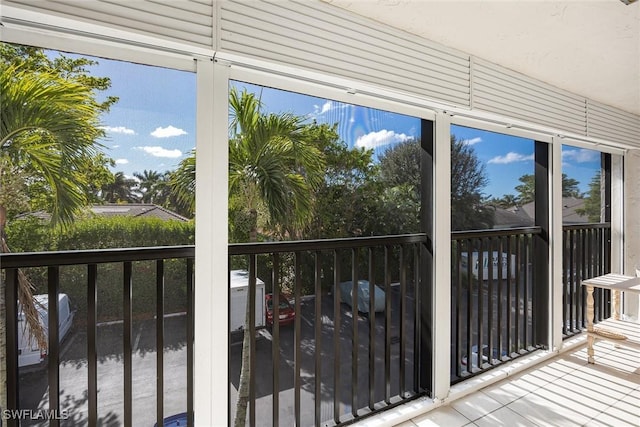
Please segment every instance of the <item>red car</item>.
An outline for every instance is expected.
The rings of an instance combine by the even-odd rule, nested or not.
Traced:
[[[294,322],[295,318],[295,310],[284,295],[280,294],[279,297],[279,325],[281,326],[288,325]],[[268,327],[273,327],[273,315],[274,317],[273,308],[273,294],[265,294],[266,310],[266,323]]]

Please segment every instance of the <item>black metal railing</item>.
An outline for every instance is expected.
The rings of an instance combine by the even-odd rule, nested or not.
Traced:
[[[242,386],[241,371],[244,333],[248,333],[248,361],[244,367],[252,373],[248,377],[248,425],[335,425],[348,423],[426,393],[420,371],[418,342],[422,333],[420,315],[420,300],[431,296],[424,295],[420,283],[421,259],[425,252],[426,234],[288,242],[273,242],[229,245],[230,266],[246,275],[247,294],[244,299],[237,296],[237,284],[230,283],[230,319],[248,319],[248,327],[230,332],[229,365],[230,391],[230,415],[236,417],[236,393]],[[272,324],[265,328],[260,308],[264,301],[263,292],[272,294]],[[281,298],[291,300],[296,319],[277,321],[288,306]]]
[[[74,422],[96,426],[103,423],[133,426],[132,408],[135,400],[132,383],[133,373],[132,355],[138,343],[133,340],[133,295],[139,279],[135,267],[141,262],[155,262],[155,268],[150,268],[152,275],[155,270],[155,310],[150,317],[155,317],[155,340],[156,358],[155,415],[145,414],[146,419],[156,419],[158,425],[163,425],[165,389],[164,350],[165,344],[165,272],[167,262],[183,263],[180,282],[186,297],[186,401],[188,425],[193,425],[193,355],[194,325],[193,288],[194,246],[175,247],[134,248],[37,253],[24,253],[2,254],[0,262],[5,281],[7,344],[7,377],[8,405],[7,410],[34,410],[38,408],[20,408],[21,386],[18,358],[18,312],[17,295],[19,283],[18,271],[33,269],[35,274],[41,273],[49,301],[57,301],[61,290],[61,269],[66,268],[75,268],[71,274],[66,274],[65,281],[80,277],[87,279],[82,287],[86,292],[86,306],[81,302],[83,318],[77,320],[81,323],[86,322],[86,360],[79,364],[87,366],[86,403],[78,412],[86,412],[86,419],[74,419]],[[98,392],[101,386],[98,380],[98,325],[100,309],[99,292],[100,270],[99,266],[106,264],[121,265],[122,322],[122,343],[123,353],[116,357],[123,359],[123,378],[115,383],[121,384],[124,399],[122,418],[113,414],[105,418],[98,412]],[[48,381],[48,401],[49,413],[54,415],[50,425],[58,426],[65,411],[61,408],[60,369],[61,356],[58,335],[58,304],[48,304],[47,328],[49,341],[46,366]],[[16,426],[20,423],[15,417],[6,421],[8,426]],[[117,283],[109,283],[109,287],[118,287]]]
[[[590,278],[609,273],[611,269],[611,228],[610,223],[598,223],[594,224],[564,225],[563,230],[563,338],[571,337],[586,327],[586,292],[580,282]],[[595,322],[608,318],[611,314],[611,296],[609,290],[596,289],[594,292]]]
[[[451,382],[455,383],[538,348],[533,335],[536,320],[532,314],[535,298],[534,285],[534,236],[541,234],[540,227],[452,232],[452,260],[451,317],[452,333]]]

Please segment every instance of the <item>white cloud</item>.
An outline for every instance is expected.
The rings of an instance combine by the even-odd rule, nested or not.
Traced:
[[[482,141],[482,138],[478,137],[470,139],[466,140],[463,140],[462,143],[466,145],[474,145]]]
[[[333,104],[332,101],[326,101],[322,106],[316,105],[314,103],[314,111],[312,115],[316,116],[321,115],[329,111],[333,108]]]
[[[575,150],[563,150],[562,154],[563,160],[572,160],[578,163],[593,162],[600,160],[600,153],[596,151],[585,149],[577,149]]]
[[[128,159],[122,158],[120,159],[116,159],[115,162],[117,164],[127,164],[129,163]]]
[[[372,132],[358,138],[355,144],[356,147],[369,149],[373,149],[387,145],[406,141],[411,137],[403,133],[399,134],[389,130],[384,129],[377,132]]]
[[[159,127],[154,130],[150,135],[157,138],[165,138],[179,136],[188,134],[182,129],[170,125],[164,128]]]
[[[116,127],[110,126],[104,126],[101,128],[110,133],[116,133],[130,135],[135,135],[136,133],[134,130],[127,128],[123,126],[114,126]]]
[[[488,163],[499,164],[507,164],[511,163],[528,161],[534,159],[534,154],[526,155],[518,153],[513,152],[509,152],[504,156],[498,156],[493,158],[488,161]]]
[[[116,149],[120,147],[120,145],[114,145],[110,148]]]
[[[135,147],[155,157],[173,158],[177,158],[182,156],[182,152],[177,149],[169,150],[159,146],[142,146],[140,147]]]

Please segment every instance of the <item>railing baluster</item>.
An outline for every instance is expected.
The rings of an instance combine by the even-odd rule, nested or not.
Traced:
[[[477,354],[477,367],[480,371],[483,367],[482,358],[482,351],[484,343],[484,267],[484,238],[477,239],[479,243],[478,250],[478,310],[477,323],[478,331],[477,346],[476,350]],[[467,360],[472,368],[473,364],[472,355],[469,355],[471,361]]]
[[[453,356],[455,365],[455,373],[457,377],[461,377],[462,373],[461,361],[462,353],[462,329],[463,325],[462,284],[462,276],[461,272],[462,266],[461,262],[462,258],[462,240],[455,240],[455,273],[456,293],[455,310],[456,314],[455,337],[455,351]]]
[[[467,356],[466,369],[468,374],[472,373],[473,328],[473,305],[473,265],[474,267],[473,258],[473,240],[469,238],[466,240],[467,246],[467,317],[466,321],[467,339]],[[455,361],[456,365],[461,363],[461,359]]]
[[[273,319],[272,334],[272,412],[272,425],[275,427],[279,425],[279,400],[280,386],[279,382],[280,372],[280,334],[279,319],[280,295],[279,254],[274,252],[272,260],[273,265],[272,276]]]
[[[87,267],[87,283],[88,287],[87,296],[87,346],[88,380],[88,423],[89,427],[96,427],[98,423],[97,410],[97,264],[89,264]]]
[[[497,344],[497,359],[502,361],[502,352],[504,343],[503,338],[503,283],[504,279],[503,274],[503,253],[503,245],[504,237],[498,237],[497,260],[498,285],[497,306],[497,330],[496,332],[498,341]]]
[[[391,250],[390,246],[386,245],[384,252],[384,267],[385,277],[384,281],[385,291],[385,402],[390,405],[391,397],[391,301],[390,296],[391,270],[390,266]]]
[[[340,424],[340,389],[341,385],[340,366],[341,336],[340,330],[341,326],[341,318],[340,291],[339,286],[341,278],[341,272],[339,254],[338,250],[334,250],[334,276],[333,297],[334,319],[333,343],[334,345],[334,391],[333,408],[334,420],[336,424]],[[296,320],[299,316],[296,311]]]
[[[301,388],[301,380],[300,376],[301,370],[301,319],[302,315],[301,310],[301,252],[295,252],[294,264],[295,276],[294,294],[295,302],[295,313],[296,313],[294,322],[295,328],[294,357],[294,409],[295,425],[299,427],[301,426],[301,398],[300,394]]]
[[[48,269],[48,375],[49,397],[49,410],[60,411],[59,393],[60,389],[59,374],[59,309],[58,305],[59,287],[59,266],[50,266]],[[59,426],[59,419],[53,419],[49,421],[51,427]]]
[[[18,296],[18,277],[19,273],[18,269],[11,268],[6,270],[5,303],[6,318],[5,319],[7,331],[6,338],[6,359],[7,370],[6,374],[7,394],[7,409],[11,410],[15,410],[19,409],[18,351],[18,308],[17,304]],[[18,427],[19,421],[15,418],[11,418],[7,420],[7,426],[12,427]]]
[[[352,332],[352,366],[351,375],[352,373],[351,389],[352,395],[351,397],[352,415],[357,418],[358,402],[358,306],[357,299],[359,283],[358,282],[358,270],[357,266],[358,262],[358,252],[355,247],[352,251],[352,286],[351,290]]]
[[[523,265],[522,256],[522,235],[515,235],[515,242],[516,257],[515,264],[516,268],[515,291],[515,302],[514,306],[515,310],[514,329],[514,335],[515,351],[519,354],[522,345],[520,335],[520,310],[521,304],[520,291]]]
[[[157,426],[163,425],[164,421],[164,331],[164,260],[160,259],[156,261],[156,410]]]
[[[570,318],[570,285],[568,272],[566,267],[568,264],[569,251],[567,245],[568,245],[567,232],[563,229],[562,236],[563,234],[562,245],[562,285],[562,332],[563,336],[567,336],[569,333],[568,326],[568,321]]]
[[[368,315],[369,319],[369,355],[368,363],[369,379],[368,377],[369,385],[368,397],[369,399],[369,408],[374,411],[375,395],[374,396],[375,388],[375,316],[375,285],[374,262],[374,254],[373,247],[368,247],[368,271],[369,293],[369,311]],[[390,297],[387,294],[386,297]]]
[[[248,327],[249,331],[249,346],[250,350],[249,359],[249,369],[251,374],[249,380],[249,426],[255,427],[256,423],[256,416],[255,412],[256,400],[256,377],[255,373],[256,359],[256,353],[255,349],[256,345],[255,339],[256,331],[256,319],[255,315],[256,307],[256,286],[257,264],[257,258],[255,254],[250,254],[249,259],[248,295],[249,323]]]
[[[406,389],[406,380],[405,376],[406,368],[406,324],[407,310],[405,297],[406,297],[407,278],[406,271],[404,246],[400,245],[399,263],[400,267],[400,315],[399,322],[400,344],[399,354],[400,358],[399,363],[400,363],[399,372],[400,377],[399,388],[399,394],[402,399],[404,397]]]
[[[493,365],[493,347],[494,323],[493,319],[494,313],[494,307],[493,296],[495,288],[494,283],[494,276],[493,267],[494,263],[493,250],[493,237],[488,237],[488,249],[487,253],[488,257],[487,267],[488,269],[488,279],[487,318],[487,332],[488,354],[488,361],[489,365]],[[479,358],[481,353],[481,349],[479,349]]]
[[[123,295],[123,309],[124,321],[123,326],[124,330],[123,335],[124,383],[124,423],[126,427],[132,427],[132,421],[132,349],[133,345],[132,340],[132,262],[124,262]]]
[[[420,278],[420,246],[414,243],[413,248],[414,259],[413,257],[413,265],[414,277],[413,282],[414,310],[414,330],[413,339],[414,343],[413,364],[414,369],[413,388],[415,393],[420,393],[419,380],[420,371],[419,368],[420,342],[419,338],[420,328]]]
[[[194,427],[194,412],[193,408],[194,390],[194,330],[195,326],[194,319],[194,308],[195,304],[194,299],[194,258],[186,258],[186,265],[187,282],[186,287],[188,308],[187,309],[187,341],[186,345],[187,349],[187,426]]]
[[[585,229],[580,229],[578,234],[579,238],[579,262],[580,282],[588,278],[586,270],[586,262],[585,255],[586,257],[585,240]],[[583,329],[586,325],[586,294],[583,286],[580,286],[580,294],[581,316],[581,326]]]
[[[524,270],[525,280],[525,284],[523,290],[523,349],[528,351],[529,323],[529,291],[530,281],[529,266],[532,256],[531,257],[532,252],[530,247],[532,243],[532,236],[528,233],[524,238],[524,252],[525,266]]]
[[[567,294],[567,316],[565,320],[567,324],[566,328],[567,332],[566,336],[572,336],[574,333],[574,322],[576,318],[575,310],[574,287],[574,276],[573,257],[574,253],[572,231],[564,228],[563,233],[563,254],[563,275],[566,276],[565,291]]]
[[[314,313],[315,318],[314,329],[314,341],[315,345],[314,354],[315,361],[314,380],[315,389],[314,393],[315,413],[315,425],[320,425],[321,421],[321,410],[322,396],[321,392],[322,378],[321,365],[322,357],[322,315],[321,308],[322,304],[321,261],[321,254],[319,250],[314,253],[315,274],[314,287],[315,298],[314,300],[315,304]]]
[[[506,330],[507,348],[507,356],[511,358],[513,351],[513,342],[511,328],[512,330],[512,309],[513,305],[512,298],[512,286],[513,280],[512,261],[512,257],[516,258],[512,253],[512,236],[507,236],[507,245],[506,249],[507,253],[507,284],[507,308],[506,306],[507,314],[507,326]]]

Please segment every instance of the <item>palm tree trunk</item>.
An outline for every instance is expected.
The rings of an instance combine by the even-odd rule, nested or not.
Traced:
[[[249,388],[250,378],[252,374],[250,367],[250,359],[252,340],[249,330],[251,308],[248,288],[247,292],[245,320],[245,326],[243,332],[243,345],[240,376],[238,390],[238,398],[236,408],[236,414],[234,427],[242,427],[246,425],[247,409],[249,398]],[[250,209],[250,218],[251,228],[249,234],[251,243],[257,241],[257,209]]]
[[[248,402],[249,400],[249,386],[251,373],[250,364],[250,358],[252,341],[249,330],[250,314],[251,307],[250,306],[249,297],[247,294],[246,314],[245,327],[243,333],[243,347],[241,363],[241,369],[239,381],[238,397],[234,427],[243,427],[246,423]]]

